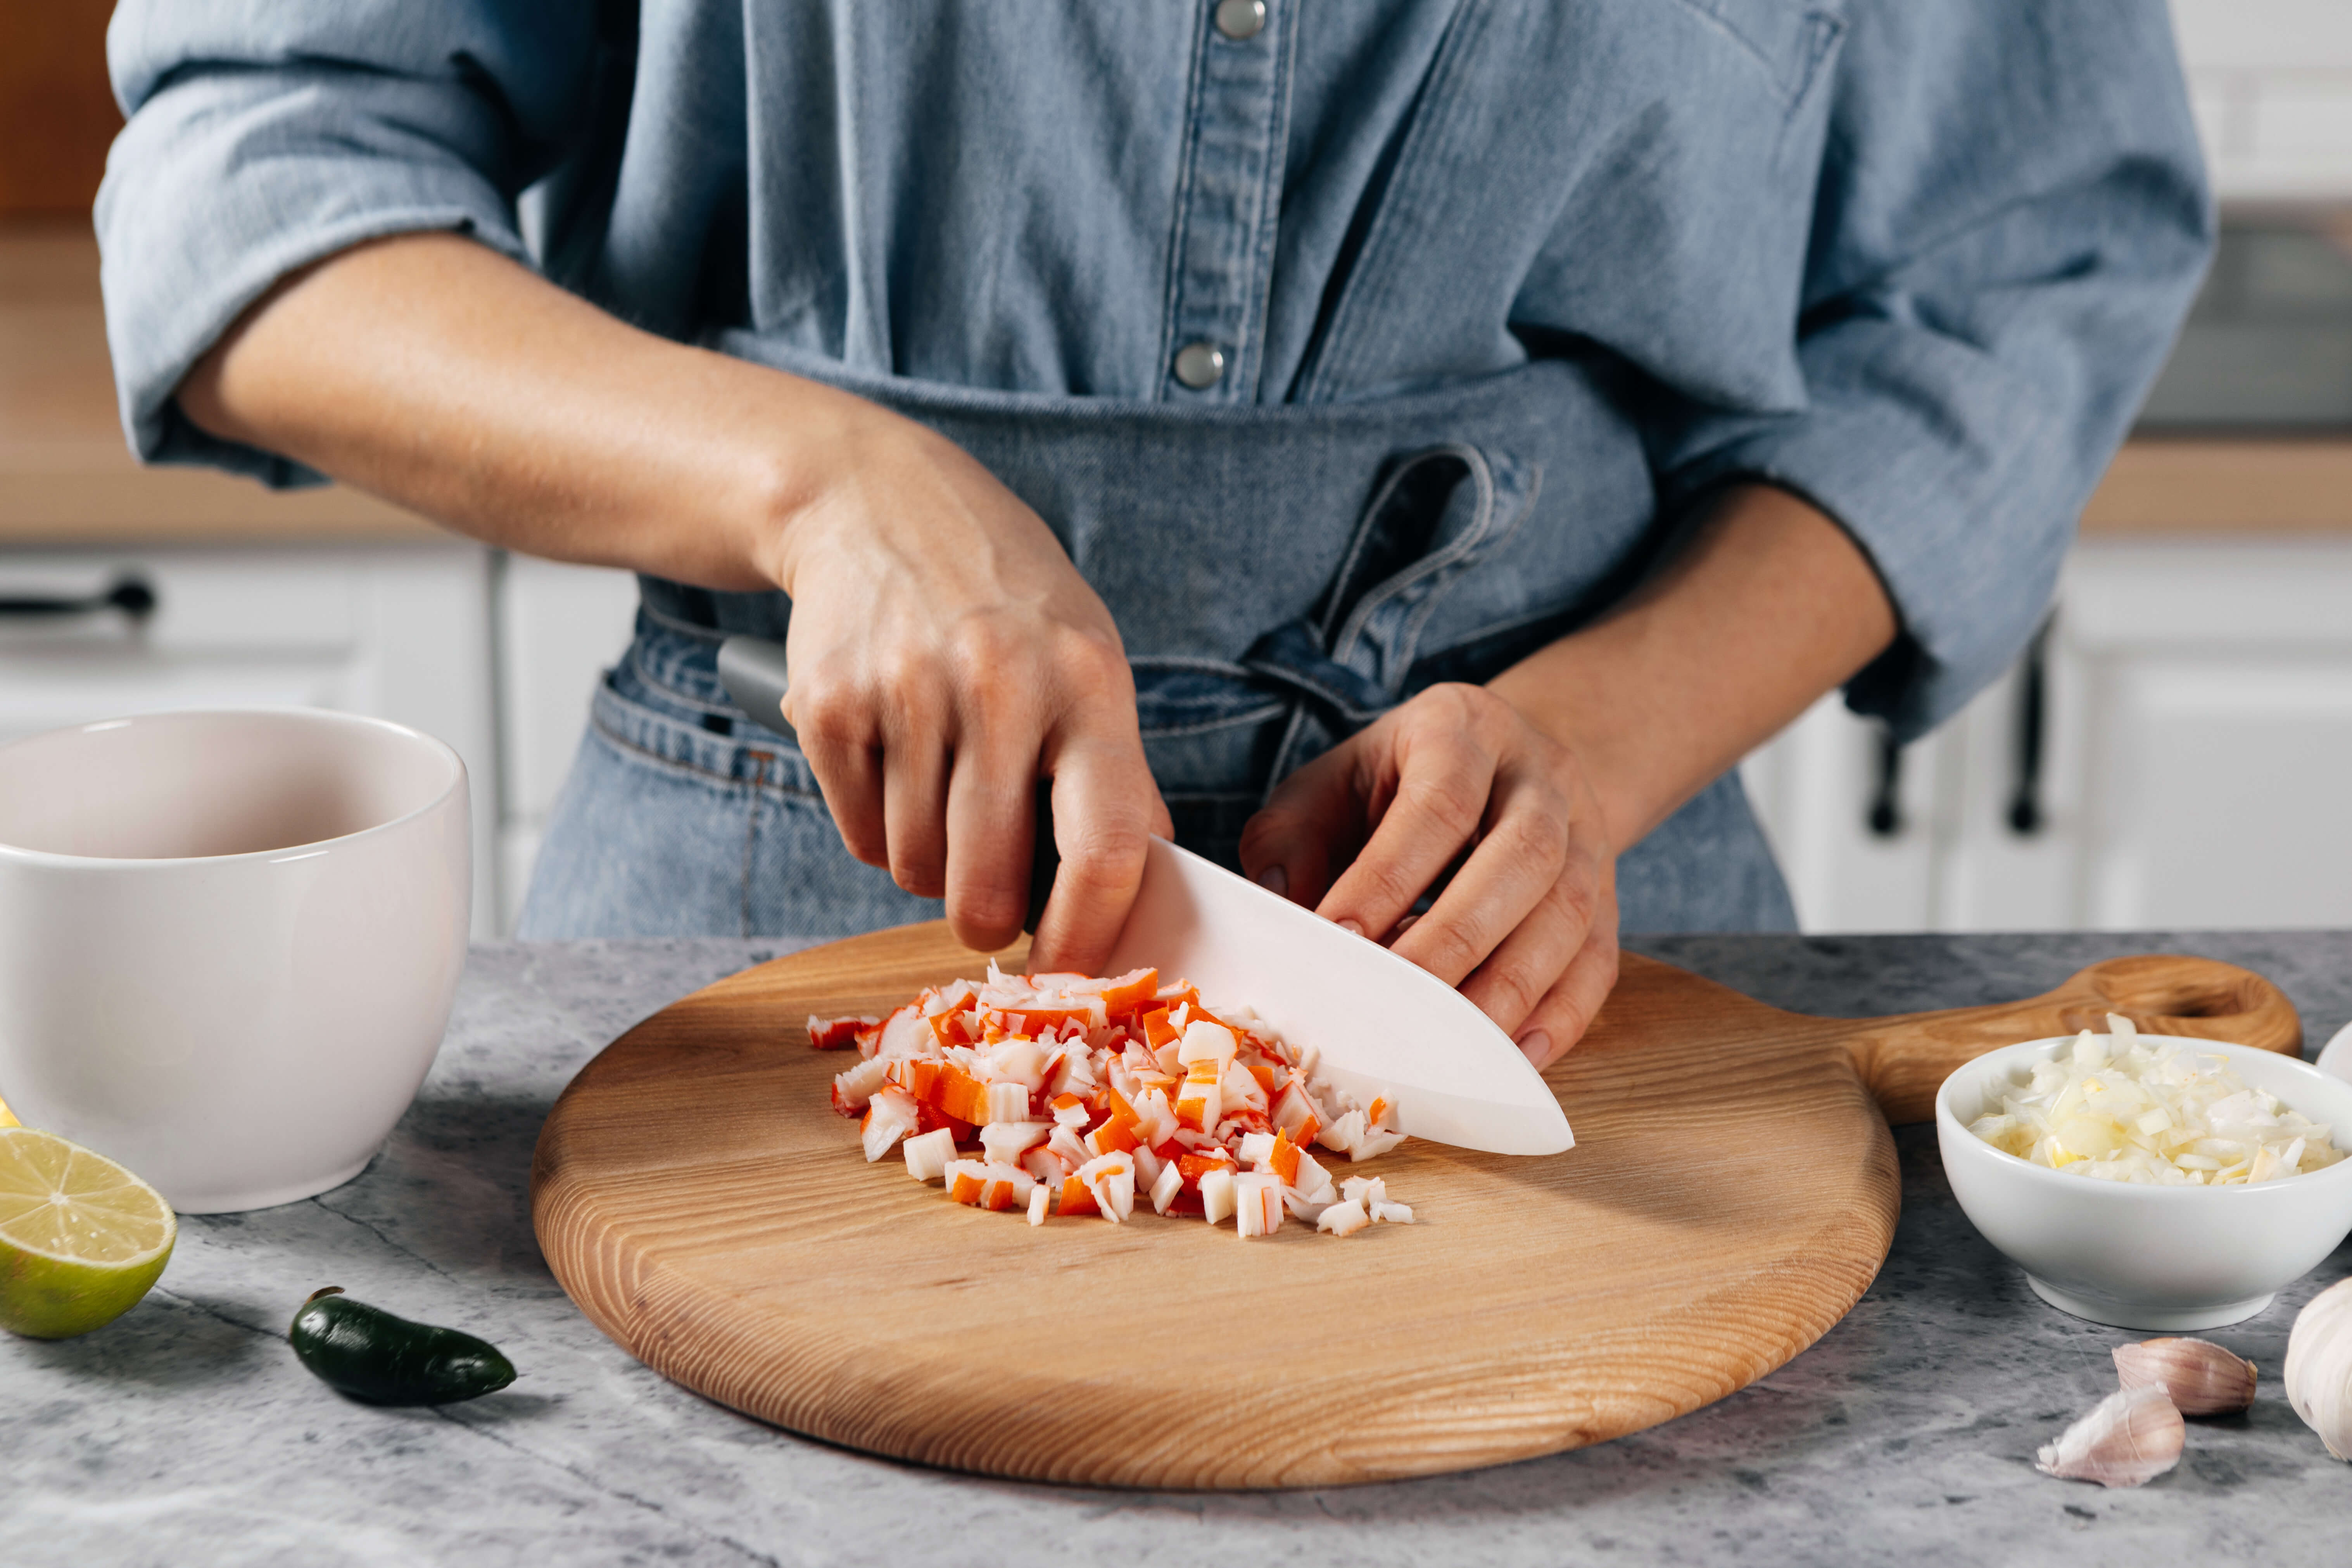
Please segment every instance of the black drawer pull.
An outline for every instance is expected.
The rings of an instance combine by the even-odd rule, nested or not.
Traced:
[[[1877,734],[1874,794],[1865,814],[1865,825],[1874,837],[1891,838],[1900,836],[1906,824],[1901,807],[1900,786],[1903,743],[1896,741],[1890,732],[1882,729]]]
[[[2021,838],[2037,836],[2048,824],[2042,798],[2048,700],[2048,647],[2055,612],[2040,626],[2028,646],[2019,670],[2014,735],[2014,782],[2006,815],[2011,832]]]
[[[124,575],[100,593],[82,597],[19,595],[0,595],[0,618],[23,619],[55,619],[118,611],[134,622],[143,622],[157,607],[158,598],[152,585],[140,575]]]

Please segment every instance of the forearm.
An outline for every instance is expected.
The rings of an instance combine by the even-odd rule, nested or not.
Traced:
[[[1494,679],[1490,687],[1549,736],[1574,750],[1592,782],[1612,843],[1620,851],[1641,839],[1693,795],[1886,647],[1898,629],[1895,612],[1869,563],[1843,531],[1806,501],[1769,485],[1741,485],[1726,491],[1688,544],[1651,580],[1601,620],[1542,649]]]
[[[183,382],[177,398],[187,416],[208,432],[280,453],[488,542],[553,558],[641,570],[723,590],[771,588],[785,581],[781,521],[806,508],[828,468],[882,411],[832,388],[656,337],[624,323],[485,247],[451,234],[416,234],[358,247],[295,276],[254,306]]]

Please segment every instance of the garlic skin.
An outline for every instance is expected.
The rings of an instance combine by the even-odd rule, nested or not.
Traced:
[[[2291,1332],[2284,1375],[2285,1392],[2295,1413],[2318,1434],[2330,1455],[2339,1460],[2352,1459],[2352,1277],[2318,1294],[2300,1310]]]
[[[2258,1375],[2254,1364],[2206,1340],[2191,1338],[2160,1338],[2116,1347],[2112,1354],[2123,1389],[2152,1385],[2163,1387],[2177,1409],[2185,1416],[2201,1416],[2245,1410],[2252,1404]]]
[[[2161,1385],[2151,1384],[2124,1389],[2105,1398],[2036,1454],[2035,1468],[2059,1479],[2092,1480],[2109,1488],[2136,1488],[2175,1467],[2186,1442],[2184,1420]]]

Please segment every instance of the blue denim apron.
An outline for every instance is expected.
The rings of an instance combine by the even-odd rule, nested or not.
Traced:
[[[1202,406],[989,391],[856,375],[747,334],[726,334],[715,347],[854,391],[934,427],[969,451],[1045,519],[1115,616],[1134,668],[1144,749],[1185,846],[1234,866],[1242,826],[1276,780],[1420,689],[1441,680],[1483,680],[1588,619],[1623,593],[1653,560],[1663,532],[1643,444],[1603,374],[1561,358],[1424,391],[1340,404]],[[783,638],[791,603],[782,594],[725,595],[647,577],[635,644],[595,696],[588,734],[552,817],[519,933],[529,938],[684,934],[846,934],[940,912],[846,855],[799,751],[734,709],[716,678],[716,645],[730,632]],[[1787,892],[1734,774],[1725,774],[1619,859],[1622,927],[1626,931],[1794,930]]]

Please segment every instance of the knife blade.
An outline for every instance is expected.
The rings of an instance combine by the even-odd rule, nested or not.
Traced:
[[[1509,1037],[1457,990],[1410,961],[1176,845],[1151,839],[1143,883],[1105,970],[1115,975],[1145,965],[1195,984],[1210,1005],[1247,1005],[1295,1048],[1314,1047],[1321,1056],[1318,1073],[1364,1104],[1380,1095],[1396,1105],[1401,1131],[1415,1137],[1493,1153],[1554,1154],[1573,1147],[1574,1137],[1559,1100]]]
[[[1176,845],[1151,839],[1143,881],[1105,971],[1115,974],[1145,966],[1196,985],[1212,1005],[1247,1005],[1296,1048],[1314,1047],[1319,1056],[1318,1074],[1365,1105],[1379,1096],[1396,1105],[1399,1128],[1411,1136],[1485,1152],[1537,1156],[1572,1148],[1574,1136],[1558,1100],[1508,1036],[1458,991],[1408,960]],[[753,720],[782,737],[793,738],[781,707],[787,688],[784,647],[772,640],[735,635],[720,644],[717,671],[730,698]],[[1057,865],[1047,784],[1040,783],[1026,931],[1034,932]]]

